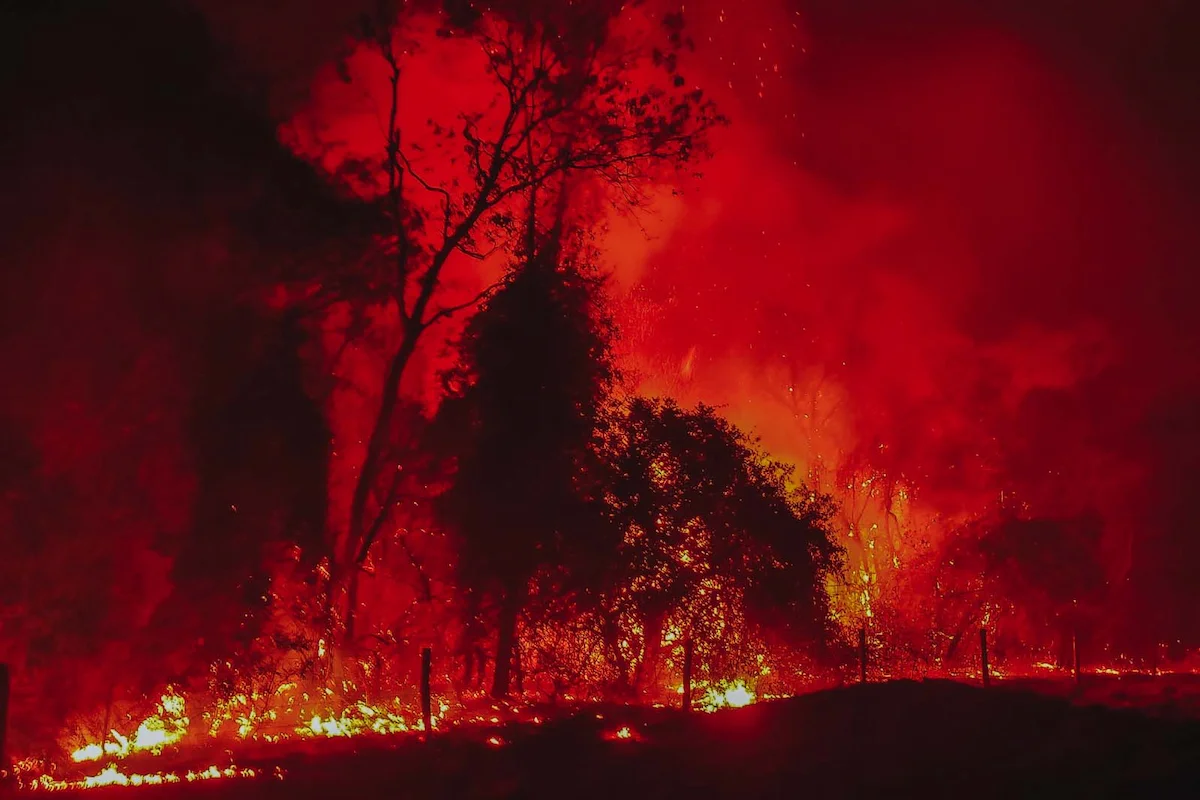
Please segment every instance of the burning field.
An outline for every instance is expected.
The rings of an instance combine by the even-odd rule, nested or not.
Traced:
[[[1097,708],[1084,709],[1034,695],[1000,690],[988,692],[958,684],[900,682],[847,688],[707,715],[641,707],[599,705],[586,711],[456,728],[433,739],[371,739],[308,750],[249,757],[250,768],[181,773],[160,780],[107,771],[109,785],[144,785],[137,795],[146,799],[184,797],[387,797],[400,790],[424,797],[694,797],[767,797],[803,790],[818,796],[892,796],[901,795],[1006,797],[1050,792],[1096,796],[1191,797],[1200,785],[1192,767],[1200,754],[1200,724],[1165,721]],[[872,753],[871,767],[862,769],[862,753]],[[75,788],[44,783],[41,788]]]
[[[216,0],[133,0],[107,8],[48,3],[17,18],[10,117],[3,139],[14,164],[0,217],[0,355],[0,763],[6,786],[31,794],[138,790],[150,796],[381,796],[402,787],[429,797],[903,792],[997,794],[1045,781],[1068,791],[1165,788],[1196,755],[1200,538],[1192,535],[1200,443],[1195,210],[1196,64],[1177,3],[1101,3],[1080,20],[1055,3],[895,3],[782,0],[747,4],[528,0],[233,3]]]

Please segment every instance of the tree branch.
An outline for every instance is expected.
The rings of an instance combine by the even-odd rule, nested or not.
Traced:
[[[453,202],[449,191],[443,187],[432,185],[416,171],[407,155],[397,148],[396,156],[407,172],[427,191],[440,195],[443,199],[443,239],[448,235],[452,222],[452,214]]]
[[[432,314],[422,325],[426,328],[431,327],[439,321],[448,318],[454,314],[478,304],[488,297],[493,292],[500,287],[501,283],[498,282],[490,285],[478,293],[469,300],[462,303],[442,308]]]

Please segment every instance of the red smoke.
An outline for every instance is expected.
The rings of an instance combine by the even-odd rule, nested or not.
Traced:
[[[1014,4],[816,0],[804,4],[687,2],[688,29],[698,45],[683,74],[718,98],[733,124],[717,138],[715,156],[678,199],[664,186],[655,210],[639,220],[611,218],[605,243],[630,354],[625,365],[648,390],[716,404],[801,468],[869,466],[910,481],[929,519],[954,520],[1013,492],[1037,513],[1068,514],[1095,505],[1107,516],[1114,578],[1126,568],[1132,538],[1150,539],[1176,520],[1151,515],[1146,482],[1165,470],[1180,488],[1195,432],[1185,411],[1160,434],[1176,448],[1154,459],[1141,426],[1155,402],[1195,388],[1194,241],[1186,238],[1188,174],[1147,112],[1180,95],[1169,84],[1130,79],[1115,50],[1168,24],[1151,3],[1122,3],[1124,14],[1059,15],[1057,2]],[[239,103],[209,89],[218,80],[185,58],[204,38],[195,19],[113,12],[105,27],[81,23],[64,39],[50,26],[23,71],[46,81],[10,103],[24,112],[22,129],[7,141],[15,164],[6,223],[30,242],[6,246],[0,296],[6,381],[0,414],[40,451],[37,480],[61,476],[83,495],[79,525],[53,527],[53,550],[95,539],[123,557],[110,573],[137,576],[123,624],[132,629],[161,596],[169,559],[190,527],[195,484],[186,428],[194,400],[209,390],[197,367],[223,321],[221,299],[238,294],[240,276],[275,259],[268,245],[234,239],[230,208],[244,209],[276,179],[240,126]],[[332,63],[358,10],[348,3],[232,4],[196,2],[216,41],[220,69],[263,91],[281,128],[316,121],[335,139],[378,153],[378,119],[361,107],[363,83],[341,84]],[[344,497],[374,400],[347,386],[336,390],[333,524],[345,524]],[[471,102],[468,63],[423,75],[412,124]],[[370,353],[353,355],[342,371],[369,390],[380,373]],[[1066,41],[1074,34],[1112,51],[1093,56]],[[431,375],[442,342],[433,339],[418,377]],[[480,278],[471,262],[453,270],[466,289]]]
[[[749,32],[784,30],[793,16],[759,5],[720,12],[704,3],[689,9],[689,20],[702,32],[697,77],[715,89],[735,122],[699,185],[690,188],[669,236],[655,244],[638,293],[656,307],[656,326],[644,347],[659,363],[689,365],[675,381],[690,398],[728,405],[734,418],[760,431],[774,450],[804,462],[818,456],[837,465],[858,452],[883,469],[908,475],[932,504],[949,514],[994,499],[1002,489],[1021,491],[1048,513],[1073,513],[1092,503],[1111,508],[1129,469],[1097,469],[1137,413],[1097,382],[1171,346],[1137,298],[1146,274],[1159,271],[1169,232],[1167,199],[1147,154],[1149,144],[1118,105],[1006,31],[957,26],[879,30],[860,24],[849,39],[815,30],[807,58],[785,49],[780,80],[769,80],[760,100],[754,79],[760,53],[773,62],[779,44],[746,40]],[[1044,463],[1020,452],[1046,397],[1057,405],[1052,425],[1095,425],[1072,442],[1047,440]],[[816,445],[804,440],[818,385]],[[721,52],[721,30],[736,29],[737,52]],[[1022,454],[1019,474],[1010,469],[1015,453]]]
[[[664,186],[655,208],[636,221],[613,217],[605,242],[631,353],[626,365],[646,390],[724,406],[736,421],[758,432],[771,450],[807,469],[874,468],[911,483],[930,513],[952,520],[1015,492],[1035,513],[1072,514],[1094,506],[1106,511],[1118,551],[1129,534],[1127,505],[1142,475],[1120,453],[1148,398],[1125,388],[1157,356],[1170,344],[1140,288],[1145,274],[1159,269],[1169,241],[1169,199],[1147,154],[1150,144],[1111,91],[993,19],[900,20],[880,10],[874,23],[817,7],[814,19],[776,2],[728,7],[708,0],[686,7],[697,51],[683,66],[684,75],[716,96],[734,123],[717,137],[715,156],[678,199]],[[298,119],[338,152],[373,153],[379,145],[378,112],[362,102],[364,89],[382,108],[381,80],[357,57],[349,61],[359,80],[347,86],[327,66]],[[468,61],[436,59],[410,79],[412,113],[441,120],[476,101]],[[434,51],[455,46],[423,37],[417,44]]]

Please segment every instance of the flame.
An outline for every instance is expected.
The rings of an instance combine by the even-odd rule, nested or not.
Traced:
[[[113,757],[98,773],[77,779],[59,779],[46,772],[43,765],[28,759],[15,764],[13,772],[21,789],[39,791],[64,791],[116,786],[153,786],[222,779],[261,777],[261,771],[249,768],[209,766],[201,770],[145,772],[127,771],[117,762],[133,754],[160,755],[166,745],[179,742],[189,731],[183,698],[169,688],[158,702],[158,713],[144,720],[128,738],[111,731],[114,741],[89,744],[71,753],[75,762],[95,761],[100,750]],[[412,734],[423,729],[419,718],[405,715],[397,698],[391,706],[358,702],[339,712],[314,713],[293,731],[297,737],[343,737]],[[696,705],[705,712],[744,707],[759,701],[781,699],[790,693],[759,693],[741,680],[699,686],[702,693]],[[498,724],[503,716],[512,719],[523,717],[519,706],[502,708],[494,705],[480,713],[455,715],[453,724],[486,726]],[[1044,660],[1002,671],[991,668],[994,679],[1044,676],[1047,671],[1060,671],[1058,667]],[[1136,674],[1166,674],[1102,662],[1085,670],[1092,675],[1118,677]],[[605,741],[641,741],[643,737],[628,724],[601,733]],[[980,676],[978,670],[946,672],[947,677],[975,682]],[[439,701],[433,724],[449,722],[449,704]],[[503,747],[509,743],[499,735],[490,734],[483,740],[489,747]],[[528,716],[528,724],[542,724],[543,716]],[[262,737],[272,742],[289,738],[282,734]],[[604,721],[606,714],[593,713],[595,720]],[[274,774],[282,779],[282,771],[277,768]],[[1196,670],[1183,670],[1187,674],[1195,674]]]
[[[602,738],[607,741],[640,741],[642,737],[627,724],[617,729],[603,733]]]
[[[98,760],[105,755],[117,759],[124,758],[135,752],[151,752],[157,754],[165,747],[179,742],[187,732],[190,722],[186,715],[184,698],[176,693],[173,687],[169,687],[157,703],[157,713],[143,720],[130,738],[122,735],[115,730],[109,732],[113,741],[95,742],[87,744],[71,753],[72,760],[78,763]]]
[[[47,775],[40,775],[32,782],[21,788],[37,791],[65,791],[117,786],[156,786],[168,784],[191,783],[216,779],[251,778],[258,777],[260,773],[255,769],[247,768],[228,767],[223,769],[213,765],[198,771],[147,773],[125,773],[113,764],[109,764],[100,773],[77,780],[57,780]]]
[[[745,707],[755,701],[755,694],[741,681],[737,681],[723,688],[709,687],[699,704],[704,711],[714,711],[722,707],[735,708]]]
[[[423,721],[418,719],[411,723],[401,713],[387,708],[372,706],[364,702],[360,702],[336,716],[331,714],[324,717],[320,714],[313,715],[307,726],[298,728],[296,732],[303,735],[334,737],[347,737],[371,733],[385,735],[405,733],[423,728]],[[433,715],[432,724],[436,730],[439,715]],[[443,706],[440,713],[444,713],[447,707]]]

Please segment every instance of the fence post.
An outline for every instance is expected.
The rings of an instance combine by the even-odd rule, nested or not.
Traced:
[[[7,720],[10,691],[10,671],[7,664],[0,663],[0,773],[6,772],[9,767],[6,746]]]
[[[427,740],[432,734],[431,676],[431,647],[424,647],[422,651],[420,688],[422,717]]]
[[[990,684],[987,632],[985,627],[981,627],[980,632],[982,678],[983,687],[988,688]]]
[[[692,708],[692,675],[694,652],[694,643],[689,637],[684,644],[683,681],[683,686],[682,709],[689,712]]]
[[[1074,677],[1077,687],[1081,682],[1080,653],[1078,639],[1078,632],[1076,628],[1073,632],[1072,640],[1074,669]]]
[[[868,679],[867,674],[867,632],[865,626],[860,628],[859,637],[859,642],[860,668],[861,674],[860,679],[862,683],[866,683]]]

